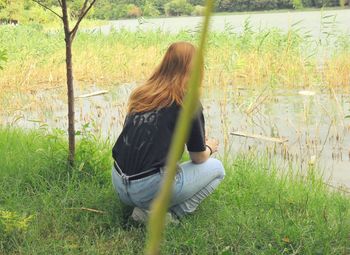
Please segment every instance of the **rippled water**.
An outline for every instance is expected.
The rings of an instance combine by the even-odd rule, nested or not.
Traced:
[[[202,100],[205,110],[207,134],[220,140],[220,156],[233,156],[238,153],[250,151],[259,155],[265,154],[272,158],[277,159],[282,168],[293,165],[302,171],[306,170],[308,164],[317,164],[324,173],[324,178],[334,185],[350,187],[350,119],[344,117],[350,114],[350,95],[337,91],[330,90],[310,91],[286,90],[254,90],[228,86],[220,91],[206,91]],[[107,94],[92,97],[76,99],[76,108],[77,130],[81,129],[84,124],[89,123],[89,130],[104,137],[109,137],[113,142],[121,130],[125,114],[125,104],[131,90],[136,84],[115,85]],[[5,124],[29,128],[42,126],[63,129],[67,129],[66,110],[65,102],[51,91],[43,91],[26,99],[30,103],[24,109],[5,114],[1,118]],[[276,143],[268,140],[274,137],[282,138],[289,141],[283,143]],[[77,95],[98,91],[98,87],[92,87],[88,90],[77,92]],[[255,138],[232,135],[231,132],[239,132]],[[267,137],[267,141],[258,136]]]
[[[299,11],[279,12],[263,12],[247,14],[236,14],[213,16],[211,23],[211,28],[216,31],[225,31],[229,30],[237,32],[241,32],[249,20],[249,26],[256,30],[270,28],[277,28],[286,31],[292,28],[297,29],[314,37],[318,38],[324,34],[334,33],[338,32],[350,34],[350,9],[342,10]],[[143,30],[159,30],[173,32],[178,32],[182,30],[197,30],[202,21],[202,17],[176,17],[174,18],[163,18],[141,19],[121,20],[113,21],[108,25],[101,27],[102,32],[108,33],[111,28],[118,30],[122,28],[132,31]]]

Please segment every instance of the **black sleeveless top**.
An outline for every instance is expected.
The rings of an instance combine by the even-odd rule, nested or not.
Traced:
[[[168,107],[154,110],[146,112],[134,113],[127,115],[124,124],[123,129],[114,146],[112,151],[113,159],[117,162],[123,173],[127,175],[134,175],[147,170],[164,166],[166,162],[166,158],[169,150],[176,123],[181,107],[175,103]],[[188,151],[195,152],[206,151],[205,142],[205,125],[202,105],[199,110],[193,119],[188,141],[186,144]]]

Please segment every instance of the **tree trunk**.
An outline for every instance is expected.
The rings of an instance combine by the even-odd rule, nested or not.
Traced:
[[[68,128],[69,150],[68,161],[71,166],[75,165],[74,164],[75,150],[75,126],[74,119],[75,121],[74,102],[74,93],[73,80],[72,57],[72,44],[71,35],[69,27],[69,20],[67,12],[67,7],[66,0],[62,0],[62,9],[65,38],[66,50],[66,72],[67,84],[68,106]]]

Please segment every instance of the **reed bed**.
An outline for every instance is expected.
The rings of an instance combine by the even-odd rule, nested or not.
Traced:
[[[255,31],[248,27],[241,33],[236,33],[228,29],[224,32],[211,32],[208,44],[208,55],[205,68],[205,83],[208,88],[221,88],[232,84],[236,87],[303,88],[315,87],[338,87],[348,89],[350,82],[350,37],[346,35],[332,35],[332,40],[322,41],[310,37],[295,29],[285,32],[274,29]],[[116,85],[121,83],[137,81],[142,82],[158,63],[168,45],[174,41],[183,40],[195,42],[199,34],[194,31],[183,31],[175,34],[159,31],[143,31],[131,32],[124,30],[116,31],[106,34],[94,30],[94,32],[80,32],[74,45],[73,53],[74,63],[74,75],[78,89],[94,84],[102,88]],[[34,94],[40,90],[60,87],[65,88],[65,61],[63,37],[62,31],[55,29],[50,30],[40,26],[28,26],[8,27],[0,27],[0,46],[8,51],[8,61],[1,72],[0,81],[1,91],[0,102],[5,102],[10,97],[13,104],[20,103],[15,95],[29,93]],[[65,90],[62,89],[60,95],[65,96]]]

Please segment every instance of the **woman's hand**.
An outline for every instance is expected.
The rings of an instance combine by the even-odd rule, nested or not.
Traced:
[[[206,145],[209,146],[212,151],[212,153],[214,153],[218,151],[218,147],[219,143],[217,139],[210,138],[206,140]]]

